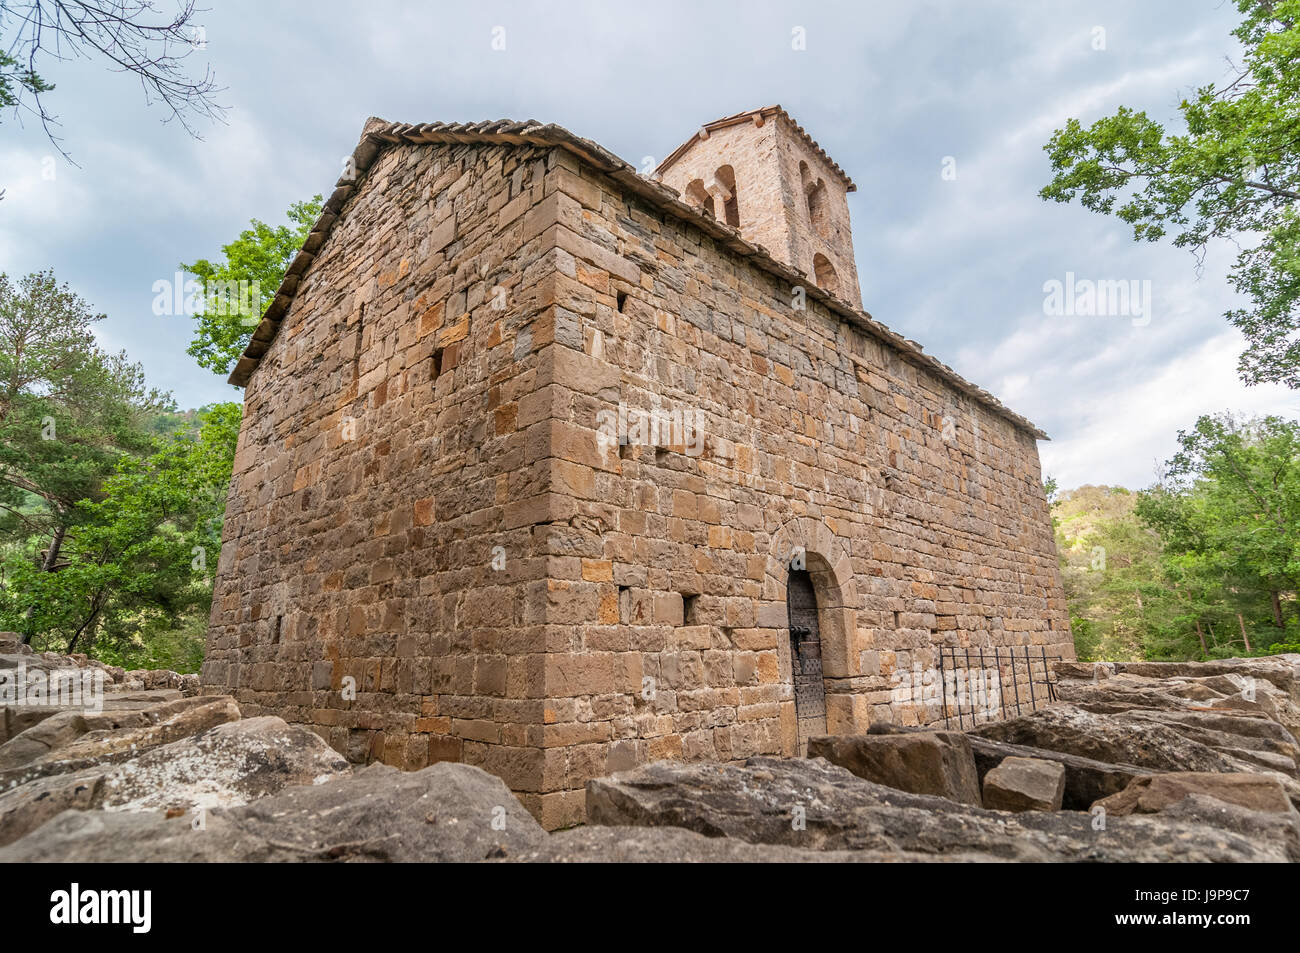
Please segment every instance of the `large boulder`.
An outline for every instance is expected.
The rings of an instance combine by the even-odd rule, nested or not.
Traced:
[[[1226,697],[1216,692],[1208,692],[1209,697],[1191,698],[1174,693],[1170,683],[1152,679],[1118,676],[1099,683],[1064,681],[1057,685],[1057,696],[1060,700],[1097,714],[1108,714],[1138,708],[1186,711],[1191,703]]]
[[[1253,811],[1292,816],[1295,812],[1284,788],[1275,778],[1253,774],[1232,774],[1185,772],[1174,772],[1137,779],[1123,791],[1098,801],[1094,806],[1103,808],[1108,815],[1149,814],[1158,813],[1192,795],[1219,800]]]
[[[1287,771],[1294,774],[1300,748],[1287,730],[1279,723],[1267,717],[1245,712],[1189,711],[1151,711],[1138,709],[1115,713],[1120,721],[1163,724],[1191,739],[1227,753],[1250,758],[1263,756],[1276,761]]]
[[[1253,689],[1212,701],[1211,706],[1216,711],[1251,712],[1259,712],[1283,725],[1295,741],[1300,742],[1300,705],[1288,694],[1264,684]]]
[[[1296,706],[1285,693],[1268,682],[1257,681],[1249,691],[1242,685],[1247,679],[1236,675],[1211,675],[1199,678],[1179,677],[1162,680],[1125,673],[1097,681],[1063,681],[1058,688],[1058,696],[1076,708],[1097,715],[1168,725],[1189,739],[1237,760],[1300,778],[1296,738],[1290,728]],[[1267,734],[1260,732],[1259,725],[1267,726]]]
[[[1293,742],[1300,741],[1300,656],[1288,655],[1259,658],[1229,659],[1200,662],[1056,663],[1055,670],[1061,680],[1057,688],[1059,698],[1100,714],[1139,708],[1171,710],[1192,709],[1259,714],[1283,726]]]
[[[130,685],[140,684],[145,690],[153,690],[165,688],[177,690],[187,697],[198,694],[201,688],[198,674],[182,674],[167,670],[129,670],[124,672],[124,683]]]
[[[99,711],[91,711],[79,708],[58,710],[0,745],[0,774],[39,761],[64,760],[69,745],[89,734],[96,739],[106,738],[124,729],[139,729],[161,724],[190,709],[203,708],[202,712],[178,719],[179,730],[187,730],[190,725],[197,724],[196,731],[230,719],[229,705],[211,705],[212,699],[178,697],[161,700],[150,697],[148,705],[112,707]],[[164,737],[178,729],[174,726],[154,736]],[[84,742],[79,748],[84,752],[86,746]],[[238,718],[238,708],[233,712]]]
[[[208,810],[199,830],[189,816],[170,817],[160,812],[65,812],[36,831],[0,850],[0,862],[286,862],[319,861],[463,862],[510,858],[542,847],[547,835],[499,779],[467,764],[440,763],[412,773],[377,764],[356,773],[311,786],[294,787],[242,806]]]
[[[1121,717],[1126,719],[1155,720],[1179,730],[1185,730],[1192,734],[1199,730],[1213,731],[1232,736],[1238,745],[1248,745],[1247,739],[1258,741],[1265,750],[1300,750],[1300,746],[1281,724],[1261,713],[1232,710],[1215,711],[1204,708],[1155,712],[1136,710],[1123,712]]]
[[[291,786],[317,783],[350,771],[350,765],[313,733],[268,716],[222,724],[201,734],[148,750],[122,764],[107,763],[75,771],[41,777],[0,793],[0,845],[13,842],[65,810],[94,810],[127,811],[163,810],[173,814],[192,816],[199,810],[244,804]]]
[[[90,710],[83,706],[44,704],[36,705],[0,704],[0,745],[33,726],[55,715],[65,713],[86,713]],[[168,701],[181,699],[184,695],[177,689],[157,689],[151,690],[106,692],[102,701],[102,712],[118,712],[147,709]]]
[[[1187,722],[1167,720],[1181,713],[1149,710],[1148,717],[1139,717],[1137,710],[1098,714],[1073,704],[1059,704],[1007,721],[987,724],[973,730],[975,735],[1008,743],[1047,749],[1117,764],[1145,768],[1153,772],[1190,771],[1220,773],[1260,773],[1279,780],[1294,804],[1300,805],[1300,781],[1296,778],[1295,760],[1279,753],[1204,743],[1213,739],[1202,729],[1190,730]]]
[[[845,768],[861,778],[911,793],[932,795],[979,806],[980,802],[979,779],[969,740],[964,733],[955,731],[918,731],[905,733],[822,736],[809,739],[807,757],[823,757],[831,763]]]
[[[1070,812],[1029,812],[1010,816],[927,795],[914,795],[867,781],[823,759],[752,758],[740,765],[658,762],[587,783],[587,813],[590,824],[633,827],[678,826],[710,837],[730,837],[748,842],[823,850],[896,851],[944,856],[977,854],[1004,860],[1023,861],[1221,862],[1244,861],[1284,862],[1300,855],[1285,834],[1290,825],[1275,815],[1250,814],[1252,836],[1206,824],[1136,816],[1109,819],[1103,829],[1095,829],[1089,814]]]
[[[980,726],[972,731],[973,735],[1007,743],[1051,750],[1114,764],[1126,764],[1158,771],[1180,771],[1184,770],[1230,772],[1237,769],[1238,763],[1230,757],[1188,737],[1179,731],[1160,723],[1136,724],[1111,715],[1092,712],[1074,705],[1063,704],[1041,709],[1023,716]]]
[[[1121,662],[1087,663],[1061,661],[1054,663],[1054,670],[1062,679],[1101,681],[1120,675],[1129,675],[1156,680],[1183,678],[1203,678],[1221,675],[1234,676],[1267,682],[1290,695],[1293,700],[1300,702],[1300,656],[1292,655],[1198,661],[1170,662]]]
[[[198,674],[182,674],[168,670],[153,670],[139,669],[130,671],[92,659],[83,653],[64,655],[54,652],[36,653],[13,633],[0,633],[0,680],[9,691],[13,690],[13,672],[5,671],[25,667],[29,675],[48,675],[57,672],[61,675],[89,670],[102,676],[102,686],[106,695],[144,691],[172,691],[187,697],[199,694],[201,686]],[[17,705],[7,693],[2,693],[11,705]],[[0,743],[9,736],[0,734]],[[27,690],[33,690],[30,677]]]
[[[120,728],[126,723],[113,712],[88,712],[82,709],[67,709],[53,712],[47,717],[23,729],[0,745],[0,771],[20,767],[41,757],[92,730],[91,725],[102,728]]]
[[[1016,812],[1033,810],[1044,811],[1060,811],[1065,785],[1065,767],[1054,761],[1013,756],[1006,758],[985,776],[983,784],[983,805],[990,809]]]

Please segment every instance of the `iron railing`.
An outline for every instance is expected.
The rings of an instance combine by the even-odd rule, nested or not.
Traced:
[[[942,692],[942,719],[946,729],[955,717],[961,729],[985,723],[1016,716],[1057,700],[1056,681],[1051,663],[1060,659],[1060,655],[1048,655],[1044,646],[1036,653],[1028,646],[957,647],[939,645],[938,674]]]

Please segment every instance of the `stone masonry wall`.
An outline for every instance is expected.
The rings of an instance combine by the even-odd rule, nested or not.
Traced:
[[[537,304],[551,265],[533,208],[540,201],[546,152],[523,147],[429,147],[388,149],[379,157],[306,276],[279,333],[249,384],[232,485],[203,679],[206,690],[236,695],[246,715],[271,712],[310,727],[353,761],[379,760],[413,769],[438,760],[462,760],[496,772],[521,791],[537,789],[539,753],[524,733],[542,720],[542,673],[528,653],[541,636],[545,566],[531,530],[549,480],[538,364],[555,331]],[[345,698],[346,678],[355,679],[355,699]]]
[[[582,328],[582,354],[556,347],[554,511],[566,518],[548,539],[551,641],[567,646],[569,679],[548,679],[546,746],[565,746],[564,769],[548,775],[544,799],[552,825],[581,819],[581,782],[589,775],[662,758],[731,760],[759,754],[794,754],[796,737],[784,590],[790,553],[804,552],[818,594],[829,731],[864,730],[873,720],[916,724],[937,717],[935,709],[891,699],[895,672],[936,665],[935,645],[1031,646],[1074,657],[1034,438],[812,302],[802,311],[791,308],[792,290],[688,226],[623,193],[600,175],[562,158],[569,173],[558,181],[556,319]],[[616,399],[635,411],[700,412],[703,452],[692,455],[687,434],[620,445],[607,426]]]
[[[354,761],[379,760],[413,769],[436,760],[464,760],[501,776],[548,829],[582,821],[585,780],[658,758],[723,759],[794,752],[797,739],[784,587],[792,554],[805,561],[816,590],[829,731],[864,729],[871,721],[924,722],[934,711],[890,698],[898,672],[935,664],[935,645],[1033,645],[1073,657],[1034,438],[811,301],[798,311],[791,288],[557,148],[401,145],[382,152],[309,270],[248,388],[203,673],[205,691],[234,693],[247,715],[270,712],[310,727]],[[651,409],[698,427],[647,436],[632,422]]]

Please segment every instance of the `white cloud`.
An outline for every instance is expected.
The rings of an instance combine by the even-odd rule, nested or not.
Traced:
[[[1066,437],[1039,445],[1045,475],[1055,476],[1064,489],[1088,483],[1107,483],[1139,488],[1152,483],[1157,467],[1177,451],[1176,433],[1189,428],[1199,416],[1228,410],[1251,415],[1277,414],[1294,417],[1300,414],[1300,394],[1279,385],[1245,386],[1236,375],[1236,360],[1245,343],[1239,333],[1232,331],[1218,335],[1183,354],[1153,375],[1112,380],[1103,391],[1062,393],[1065,417],[1085,422]]]
[[[156,319],[148,310],[151,284],[184,260],[213,255],[254,217],[277,222],[290,202],[329,190],[367,115],[410,121],[528,118],[558,122],[639,164],[644,155],[663,156],[710,118],[773,102],[781,102],[856,180],[851,206],[865,308],[1040,425],[1056,439],[1042,445],[1045,465],[1065,483],[1149,480],[1152,461],[1169,456],[1176,431],[1207,410],[1293,408],[1289,393],[1241,387],[1233,370],[1240,343],[1220,317],[1233,301],[1222,275],[1230,257],[1215,250],[1206,276],[1197,282],[1189,254],[1166,244],[1135,244],[1125,224],[1036,197],[1050,175],[1041,145],[1071,115],[1087,121],[1124,103],[1166,117],[1177,103],[1176,89],[1220,79],[1237,13],[1219,0],[1089,0],[1075,4],[950,6],[940,17],[925,5],[883,7],[847,2],[798,9],[781,0],[755,0],[743,11],[668,0],[656,6],[577,3],[560,18],[544,5],[500,3],[423,8],[324,0],[305,10],[270,4],[225,6],[205,14],[210,57],[230,109],[229,124],[208,126],[200,143],[144,105],[132,84],[92,63],[65,63],[54,73],[65,141],[82,168],[59,166],[56,190],[39,180],[39,158],[53,150],[37,129],[6,126],[0,164],[0,267],[12,273],[50,266],[110,318],[100,327],[103,340],[143,362],[149,378],[189,407],[230,393],[219,378],[197,368],[184,353],[190,331],[185,321]],[[1136,329],[1123,319],[1058,320],[1042,314],[1042,283],[1068,271],[1087,278],[1151,278],[1157,307],[1151,326]],[[790,30],[806,26],[808,50],[791,51]],[[1090,49],[1092,26],[1107,28],[1106,52]],[[957,157],[957,181],[940,179],[942,158]],[[492,27],[506,27],[507,50],[491,51]]]
[[[44,261],[55,256],[62,245],[75,240],[77,235],[94,226],[92,194],[86,181],[51,148],[29,147],[11,147],[0,151],[0,168],[6,172],[0,186],[5,194],[0,206],[0,261],[6,269],[19,267],[29,260]]]

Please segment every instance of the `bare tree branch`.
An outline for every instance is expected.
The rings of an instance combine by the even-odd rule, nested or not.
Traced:
[[[161,102],[169,113],[164,122],[177,121],[189,135],[199,139],[199,120],[221,120],[225,110],[214,98],[221,91],[210,68],[205,65],[202,77],[192,78],[186,60],[205,44],[203,29],[194,22],[197,12],[193,0],[176,0],[175,15],[160,15],[152,0],[0,0],[0,88],[19,116],[25,113],[39,120],[50,142],[71,162],[56,131],[60,124],[55,114],[48,109],[45,97],[55,88],[41,77],[47,61],[58,63],[78,59],[106,61],[110,69],[137,77],[148,105]]]

